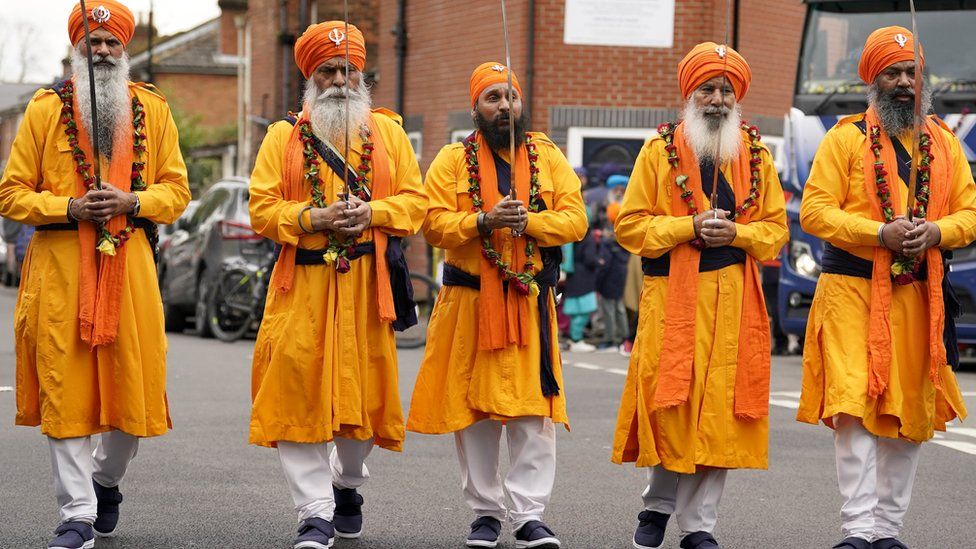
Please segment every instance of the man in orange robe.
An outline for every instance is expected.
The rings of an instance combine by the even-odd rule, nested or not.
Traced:
[[[767,468],[770,337],[757,263],[775,257],[788,237],[783,194],[769,150],[760,143],[757,129],[741,125],[739,104],[748,90],[752,72],[743,57],[730,48],[709,42],[696,46],[678,65],[679,86],[687,102],[681,123],[663,125],[639,153],[615,226],[618,243],[629,251],[643,257],[644,282],[639,311],[639,325],[619,410],[612,458],[613,462],[635,461],[638,467],[649,467],[649,482],[643,494],[644,508],[632,543],[641,549],[660,548],[670,516],[675,513],[683,549],[718,548],[712,532],[717,520],[718,507],[729,468]],[[721,166],[717,184],[717,203],[710,203],[715,165]]]
[[[431,201],[423,231],[430,244],[447,250],[443,285],[428,330],[426,352],[416,381],[407,429],[426,434],[454,433],[461,469],[463,494],[476,516],[467,543],[470,547],[496,547],[503,520],[509,519],[516,534],[516,547],[559,547],[559,540],[541,520],[551,493],[555,472],[555,423],[567,424],[552,288],[558,279],[559,245],[582,239],[588,227],[578,178],[559,149],[544,134],[524,131],[522,92],[513,74],[513,96],[508,94],[508,68],[490,61],[474,69],[469,86],[472,116],[478,129],[463,142],[444,146],[429,168],[425,183]],[[512,510],[508,511],[499,472],[499,445],[505,427],[512,464],[504,484],[512,499]],[[516,158],[510,161],[509,124],[515,124]]]
[[[416,159],[398,116],[384,109],[372,110],[370,94],[363,77],[366,51],[363,35],[354,25],[332,21],[310,26],[295,44],[295,60],[308,81],[302,113],[271,125],[258,154],[250,183],[250,215],[254,230],[278,243],[279,249],[253,359],[250,443],[276,447],[301,523],[294,548],[329,548],[335,536],[357,538],[362,532],[362,497],[357,490],[370,477],[364,461],[375,444],[399,452],[405,435],[397,381],[397,357],[393,328],[403,329],[414,307],[407,293],[408,276],[399,238],[418,232],[428,205]],[[330,455],[326,443],[335,441]]]
[[[174,223],[190,199],[186,170],[178,145],[177,131],[165,100],[150,85],[130,83],[126,46],[135,28],[132,13],[117,1],[105,0],[88,5],[98,115],[93,115],[81,7],[76,4],[67,23],[72,49],[73,78],[37,92],[28,105],[0,184],[0,216],[37,226],[25,259],[15,315],[17,370],[17,425],[38,426],[48,436],[61,523],[50,547],[77,548],[94,546],[94,535],[114,535],[122,496],[118,487],[142,437],[161,436],[171,427],[166,398],[166,340],[154,258],[155,223]],[[100,147],[101,189],[94,189],[94,140]],[[99,434],[93,456],[91,435]]]
[[[803,230],[826,241],[823,265],[809,317],[804,353],[802,394],[797,419],[814,425],[820,421],[834,429],[838,481],[844,501],[841,511],[844,538],[835,548],[852,549],[889,549],[906,547],[897,538],[910,501],[921,442],[928,440],[950,420],[967,415],[964,403],[947,358],[948,352],[958,360],[954,326],[947,308],[950,293],[942,251],[966,246],[976,238],[976,190],[970,168],[958,140],[936,118],[925,120],[913,224],[906,217],[914,116],[914,80],[924,67],[915,67],[912,34],[902,27],[880,28],[867,38],[858,73],[869,87],[867,112],[845,118],[827,133],[817,152],[803,195],[800,218]],[[930,92],[923,83],[923,115],[931,109]]]

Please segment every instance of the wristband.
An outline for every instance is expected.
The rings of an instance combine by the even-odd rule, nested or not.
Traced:
[[[299,228],[306,234],[311,234],[315,232],[314,230],[309,230],[304,227],[302,219],[305,212],[313,209],[313,206],[309,205],[302,208],[299,213],[297,220]]]
[[[66,212],[66,216],[69,221],[73,222],[77,222],[78,220],[77,218],[73,216],[70,209],[73,202],[74,202],[75,198],[71,197],[70,196]]]
[[[135,204],[133,208],[133,210],[131,214],[132,217],[136,217],[138,216],[141,209],[141,203],[138,194],[134,193],[135,197]]]
[[[482,237],[487,237],[491,235],[493,231],[487,225],[486,218],[487,214],[483,212],[478,214],[477,221],[477,226],[479,233]]]
[[[882,233],[883,235],[883,231],[887,224],[883,223],[879,226],[877,233],[877,236],[879,244],[880,247],[887,248],[885,244],[884,243]]]

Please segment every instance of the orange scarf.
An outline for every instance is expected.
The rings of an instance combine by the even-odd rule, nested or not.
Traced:
[[[294,125],[283,154],[283,198],[289,201],[300,201],[309,199],[311,187],[305,181],[303,146],[300,136],[299,124],[307,118],[307,105],[301,114],[298,122]],[[378,312],[381,322],[390,323],[396,319],[396,315],[386,255],[388,236],[382,231],[375,228],[370,230],[375,249],[374,263],[375,267]],[[389,159],[385,145],[374,119],[374,115],[370,115],[368,123],[374,148],[371,165],[372,173],[371,183],[372,199],[383,199],[390,195],[392,186]],[[295,269],[296,246],[286,244],[282,246],[281,252],[273,273],[272,285],[281,292],[288,292],[293,284]],[[321,173],[331,173],[331,169],[327,167]]]
[[[528,297],[510,288],[506,296],[501,271],[482,254],[480,269],[479,322],[479,350],[499,350],[510,344],[526,345],[529,339],[529,316]],[[481,194],[484,202],[483,211],[488,212],[503,198],[498,190],[495,162],[490,148],[480,131],[476,136],[478,146],[477,157],[481,182]],[[514,238],[509,230],[496,230],[490,238],[495,250],[501,250],[506,241],[511,242],[513,252],[510,269],[515,272],[521,272],[527,260],[525,252],[526,235]],[[530,176],[527,150],[524,144],[517,148],[512,177],[512,183],[520,200],[528,204],[530,188]],[[538,251],[534,260],[539,262]]]
[[[665,308],[665,324],[658,378],[654,400],[656,408],[667,408],[685,403],[689,399],[695,351],[696,318],[700,252],[688,243],[681,243],[670,251],[670,266]],[[770,334],[757,263],[751,256],[747,256],[741,314],[734,394],[734,414],[741,419],[757,419],[768,416],[770,356]],[[692,190],[700,212],[707,201],[702,186],[699,162],[684,136],[684,122],[675,129],[674,143],[679,157],[679,168],[673,176],[681,174],[688,176],[687,187]],[[749,195],[751,184],[750,154],[745,148],[732,164],[732,183],[737,205]],[[667,184],[675,187],[670,192],[673,216],[688,211],[687,205],[681,198],[673,179],[669,178]],[[741,223],[748,223],[754,210],[750,209],[736,220]]]
[[[881,246],[874,248],[868,345],[869,357],[869,396],[876,399],[884,393],[889,380],[892,355],[892,337],[890,316],[892,299],[891,267],[893,260],[893,252]],[[927,250],[924,256],[927,266],[927,292],[928,296],[930,377],[938,390],[942,389],[938,368],[947,363],[943,332],[945,318],[941,283],[944,273],[941,252],[937,246]],[[947,210],[949,197],[948,189],[951,178],[949,163],[951,148],[938,123],[927,118],[926,130],[932,138],[930,185],[930,198],[927,211],[927,220],[933,221],[942,217]],[[872,205],[872,219],[883,221],[874,168],[875,156],[871,148],[870,127],[880,125],[876,110],[871,106],[865,116],[867,137],[862,151],[864,170],[865,192]],[[901,196],[905,191],[898,175],[896,154],[890,137],[882,130],[880,138],[881,150],[893,207],[897,213],[906,201]]]
[[[79,222],[78,227],[80,251],[79,286],[79,307],[80,337],[92,350],[95,346],[110,344],[116,340],[120,318],[122,283],[124,276],[128,246],[117,247],[115,256],[109,256],[99,253],[96,249],[98,237],[95,224],[91,222]],[[106,181],[125,192],[130,192],[133,154],[132,110],[126,110],[125,116],[116,122],[129,129],[116,132]],[[94,166],[94,156],[89,135],[82,120],[78,100],[73,100],[73,114],[78,130],[78,144],[85,154],[88,162]],[[127,225],[127,218],[124,214],[111,218],[106,229],[115,236]],[[76,199],[88,191],[80,174],[76,177]]]

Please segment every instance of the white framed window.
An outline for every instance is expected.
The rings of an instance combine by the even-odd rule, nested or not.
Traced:
[[[452,131],[450,137],[450,143],[455,143],[463,141],[467,137],[475,130],[471,128],[469,129],[460,129]]]
[[[416,159],[419,163],[421,159],[423,143],[423,133],[420,131],[410,131],[406,133],[408,138],[415,155]]]
[[[592,147],[593,143],[600,143],[605,152],[607,144],[612,147],[615,140],[619,142],[621,161],[626,162],[625,158],[630,158],[631,165],[636,155],[633,150],[639,150],[643,143],[658,131],[653,128],[616,128],[594,127],[570,127],[567,131],[567,157],[572,167],[585,166],[594,161]],[[608,151],[613,157],[612,151]]]

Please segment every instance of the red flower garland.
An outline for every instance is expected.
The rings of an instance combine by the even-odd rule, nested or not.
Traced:
[[[67,80],[57,92],[62,102],[59,122],[65,125],[65,131],[75,164],[75,170],[82,178],[85,187],[89,190],[98,190],[96,179],[89,171],[92,166],[87,161],[86,155],[79,145],[77,123],[74,119],[73,110],[73,81]],[[135,94],[131,100],[133,132],[133,159],[131,173],[131,188],[132,192],[145,190],[148,186],[142,176],[146,163],[140,159],[146,151],[145,118],[144,106]],[[97,248],[101,253],[112,256],[131,237],[135,229],[131,216],[127,216],[125,227],[116,235],[111,234],[105,223],[95,222],[98,235]]]
[[[490,237],[482,237],[482,255],[487,259],[501,272],[503,279],[511,283],[520,294],[535,296],[539,294],[540,288],[531,271],[534,264],[532,260],[537,246],[535,239],[526,235],[525,255],[527,259],[522,272],[511,271],[509,262],[503,261],[501,253],[494,249]],[[472,201],[472,212],[483,212],[484,201],[481,192],[481,179],[477,153],[480,146],[473,134],[464,140],[464,148],[469,187],[468,194]],[[525,144],[529,161],[530,181],[530,188],[528,204],[528,211],[535,213],[540,212],[541,206],[538,160],[539,155],[530,135],[526,135]]]
[[[311,202],[315,208],[324,208],[328,206],[321,186],[318,154],[315,149],[315,137],[309,120],[303,120],[298,123],[300,139],[303,145],[304,178],[311,185]],[[351,267],[350,259],[355,247],[355,238],[340,239],[333,231],[324,231],[327,238],[327,247],[323,257],[327,265],[335,265],[338,273],[347,273]],[[354,185],[349,187],[349,192],[365,202],[369,197],[367,190],[369,181],[367,175],[371,170],[370,164],[375,147],[370,140],[371,133],[367,125],[360,127],[360,136],[363,142],[363,152],[361,156]]]
[[[885,223],[890,223],[896,218],[891,200],[891,191],[887,181],[888,173],[884,166],[882,158],[881,130],[880,126],[872,126],[869,133],[871,141],[870,147],[875,157],[874,167],[877,195],[880,201],[882,215]],[[926,215],[930,194],[930,185],[931,165],[934,158],[931,152],[931,136],[924,132],[920,139],[919,151],[921,156],[918,168],[918,183],[916,189],[915,204],[912,216],[924,219]],[[921,263],[921,258],[909,258],[903,255],[898,254],[893,258],[891,273],[893,282],[898,285],[906,285],[918,280]]]
[[[750,136],[750,142],[749,146],[750,160],[751,184],[749,193],[740,205],[735,208],[728,220],[733,221],[755,205],[759,197],[759,186],[762,180],[761,175],[761,153],[763,149],[760,143],[761,137],[758,127],[749,125],[743,122],[740,128]],[[658,126],[658,131],[665,142],[665,149],[668,154],[668,162],[674,170],[678,168],[680,160],[677,154],[677,147],[673,142],[677,123],[665,123]],[[676,176],[675,183],[681,191],[680,197],[688,206],[689,214],[693,216],[698,215],[698,209],[694,199],[694,192],[688,188],[686,182],[689,176],[682,174]],[[702,237],[697,237],[689,243],[697,249],[703,250],[706,246]]]

